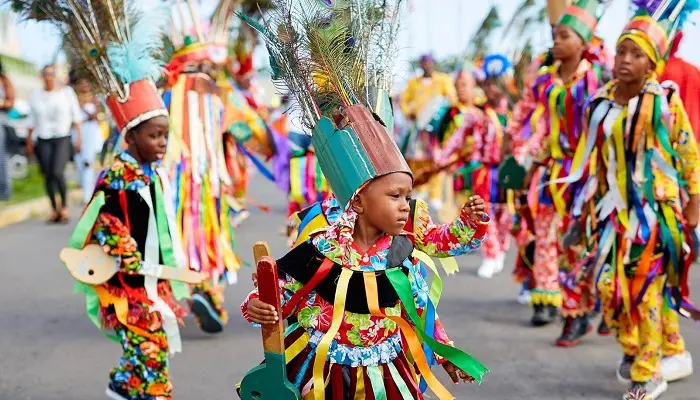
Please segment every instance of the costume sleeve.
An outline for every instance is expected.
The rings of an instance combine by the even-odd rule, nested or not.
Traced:
[[[108,255],[115,257],[120,263],[120,271],[130,274],[137,274],[141,268],[142,260],[142,256],[137,246],[136,242],[131,236],[128,228],[119,218],[107,212],[101,212],[98,216],[92,235],[92,239],[100,245]]]
[[[414,111],[412,106],[414,94],[414,80],[412,79],[408,81],[406,88],[400,97],[400,108],[404,116],[408,117],[415,112]]]
[[[486,214],[482,221],[475,221],[468,216],[466,207],[463,207],[459,216],[452,224],[437,225],[431,220],[427,203],[422,200],[416,200],[413,227],[413,239],[416,248],[432,257],[448,257],[466,254],[480,247],[485,236],[490,219]]]
[[[280,291],[280,295],[281,307],[283,308],[295,292],[299,290],[303,285],[297,281],[285,274],[277,280]],[[241,305],[241,311],[244,318],[254,326],[260,326],[260,325],[251,321],[247,311],[248,304],[251,300],[259,298],[259,294],[256,287],[246,298]]]
[[[680,169],[680,175],[687,185],[688,194],[692,195],[696,194],[700,194],[700,162],[696,140],[688,116],[678,93],[674,92],[671,98],[670,107],[673,125],[671,129],[677,151],[681,160]]]

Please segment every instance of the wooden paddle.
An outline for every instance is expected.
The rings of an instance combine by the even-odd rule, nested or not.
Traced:
[[[73,277],[80,282],[91,285],[100,285],[110,280],[119,270],[119,265],[117,260],[113,257],[105,253],[101,246],[94,244],[90,244],[81,249],[65,248],[61,250],[59,257],[64,263]],[[202,273],[185,268],[177,268],[157,265],[152,268],[143,268],[138,272],[140,275],[156,277],[162,279],[179,281],[194,284],[200,283],[205,277]]]
[[[264,350],[265,362],[249,371],[242,380],[240,390],[240,396],[242,400],[301,400],[300,391],[287,379],[284,339],[284,322],[280,319],[277,323],[262,325],[261,330]],[[269,255],[269,248],[265,242],[257,242],[254,247],[254,256],[257,266],[257,283],[260,300],[275,307],[279,316],[282,315],[278,282],[278,275],[275,261]]]

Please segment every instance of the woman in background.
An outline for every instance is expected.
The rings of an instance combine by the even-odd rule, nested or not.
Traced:
[[[80,151],[81,137],[81,112],[75,92],[69,87],[56,87],[56,73],[53,65],[47,65],[42,70],[43,88],[31,94],[30,103],[32,126],[28,133],[26,145],[28,154],[32,154],[36,146],[36,156],[45,180],[46,190],[52,205],[53,211],[47,223],[67,223],[69,219],[65,174],[65,168],[72,155],[73,150]],[[56,198],[56,189],[61,199],[61,207],[59,210]],[[74,132],[75,148],[71,147],[71,140],[72,128]],[[32,137],[36,137],[36,145],[32,142]]]

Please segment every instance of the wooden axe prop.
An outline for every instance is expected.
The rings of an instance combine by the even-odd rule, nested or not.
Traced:
[[[300,391],[287,379],[284,338],[284,321],[280,319],[276,324],[265,324],[261,326],[265,362],[249,371],[242,380],[240,388],[240,396],[242,400],[301,400]],[[260,300],[275,307],[280,318],[282,314],[278,282],[278,275],[276,263],[269,255],[269,248],[265,242],[257,242],[254,247],[254,255],[257,266],[257,281]]]

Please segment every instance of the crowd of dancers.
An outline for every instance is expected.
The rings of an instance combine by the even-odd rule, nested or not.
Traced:
[[[240,308],[248,322],[265,326],[286,324],[278,379],[286,391],[274,392],[251,371],[238,388],[241,398],[310,399],[420,399],[428,388],[441,399],[454,398],[430,369],[440,364],[453,381],[480,382],[489,369],[449,340],[436,311],[443,287],[457,268],[453,257],[479,250],[484,258],[476,274],[486,280],[509,268],[506,256],[512,244],[517,253],[512,275],[520,288],[518,302],[532,305],[532,326],[539,327],[565,320],[555,346],[574,347],[593,329],[592,318],[599,314],[598,334],[615,334],[621,348],[616,378],[630,387],[624,399],[656,399],[668,389],[668,383],[692,375],[692,361],[679,330],[679,316],[699,317],[689,298],[688,272],[695,254],[694,232],[700,213],[700,163],[696,141],[698,111],[690,111],[695,84],[675,76],[673,64],[687,16],[699,7],[696,0],[633,1],[636,10],[609,55],[595,28],[609,2],[552,0],[547,2],[554,46],[527,65],[499,53],[474,55],[453,76],[435,71],[435,60],[427,54],[418,61],[423,72],[392,98],[391,86],[401,1],[273,1],[269,10],[232,0],[221,0],[210,20],[200,20],[193,5],[139,10],[129,3],[13,0],[13,7],[27,17],[55,23],[64,33],[75,76],[84,76],[104,99],[119,132],[119,143],[71,237],[68,248],[86,256],[94,243],[110,256],[103,281],[93,275],[103,261],[90,259],[90,273],[63,258],[85,297],[89,318],[122,346],[123,354],[109,376],[106,396],[119,400],[161,400],[173,398],[168,359],[182,348],[178,325],[191,312],[204,332],[221,333],[228,319],[224,304],[224,287],[237,282],[242,263],[235,250],[235,232],[243,229],[249,206],[266,210],[246,193],[252,171],[274,182],[289,202],[284,229],[291,251],[276,262],[280,306],[255,287]],[[255,93],[252,51],[261,38],[268,50],[273,79],[284,83],[285,94],[276,110],[264,106]],[[235,14],[244,22],[232,47],[228,41]],[[441,258],[441,270],[430,257]]]

